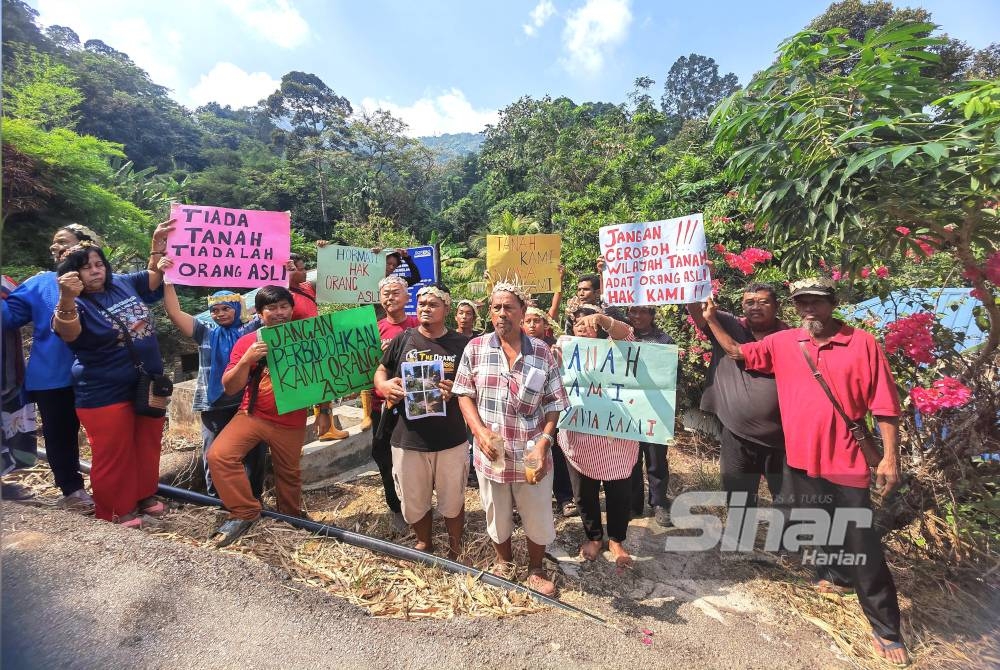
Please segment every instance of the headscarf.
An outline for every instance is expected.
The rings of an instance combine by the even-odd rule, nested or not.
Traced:
[[[243,303],[241,296],[230,291],[223,290],[215,293],[208,298],[209,307],[219,304],[227,305],[235,309],[235,316],[231,325],[227,326],[217,325],[210,333],[211,363],[208,376],[207,397],[209,402],[213,403],[224,394],[222,379],[223,374],[229,362],[232,348],[241,335]]]

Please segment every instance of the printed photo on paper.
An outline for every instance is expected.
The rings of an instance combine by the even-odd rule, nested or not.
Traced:
[[[406,418],[412,420],[433,416],[446,416],[446,406],[441,392],[438,386],[444,377],[443,360],[420,362],[404,362],[401,366],[403,388],[405,393],[404,408]]]

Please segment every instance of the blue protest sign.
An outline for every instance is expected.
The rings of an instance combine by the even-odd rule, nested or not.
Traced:
[[[429,245],[407,249],[411,260],[416,266],[422,278],[419,282],[409,288],[409,299],[405,309],[406,315],[416,315],[416,295],[418,290],[423,287],[438,282],[436,255],[435,247]],[[402,263],[393,273],[408,279],[410,275],[409,267]]]

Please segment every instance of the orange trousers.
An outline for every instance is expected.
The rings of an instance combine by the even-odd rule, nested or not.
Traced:
[[[267,443],[271,456],[275,479],[279,512],[297,516],[302,513],[300,460],[306,427],[292,428],[277,425],[264,419],[247,415],[242,409],[215,439],[207,456],[208,464],[217,493],[233,519],[254,520],[259,517],[262,509],[259,501],[253,496],[243,463],[245,456],[260,442]]]

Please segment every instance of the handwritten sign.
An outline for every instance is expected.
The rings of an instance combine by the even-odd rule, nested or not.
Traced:
[[[341,304],[362,304],[378,302],[378,283],[385,275],[385,257],[365,248],[329,245],[318,250],[318,270],[316,284],[318,302]]]
[[[434,245],[427,245],[407,249],[411,262],[415,265],[421,277],[420,281],[408,288],[409,299],[405,308],[405,314],[416,316],[417,299],[416,295],[420,288],[437,283],[439,279],[437,269],[436,251]],[[406,279],[410,279],[411,273],[407,264],[400,264],[393,273]]]
[[[561,243],[561,236],[556,234],[537,234],[519,236],[487,235],[487,269],[494,282],[517,278],[527,290],[533,293],[552,293],[558,290],[559,284],[558,266],[560,261]]]
[[[209,287],[240,287],[255,288],[270,284],[287,284],[285,265],[290,255],[290,212],[277,212],[229,209],[211,206],[175,204],[171,208],[170,217],[176,221],[174,230],[169,234],[167,241],[167,254],[175,263],[166,273],[166,279],[176,284]]]
[[[605,265],[602,280],[602,296],[610,305],[643,305],[684,304],[703,300],[712,293],[702,213],[698,213],[683,217],[653,222],[621,224],[599,228],[600,246]]]
[[[280,414],[373,388],[373,377],[382,357],[381,344],[373,306],[365,306],[260,329],[260,338],[268,344],[267,362],[277,407]]]
[[[605,339],[565,337],[559,338],[562,345],[562,378],[570,403],[560,417],[559,428],[589,434],[610,436],[666,445],[673,438],[678,351],[677,346],[642,342],[613,341]]]

